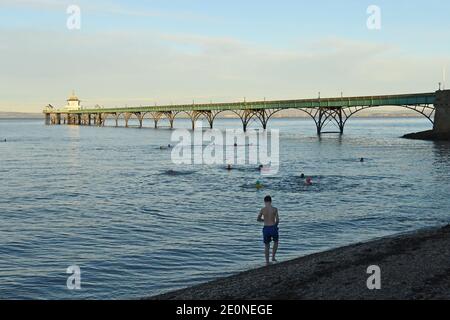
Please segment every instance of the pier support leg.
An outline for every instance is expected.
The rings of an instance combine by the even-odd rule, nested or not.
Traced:
[[[130,113],[126,113],[124,117],[125,121],[125,127],[127,128],[129,127],[128,123],[131,116],[131,115]]]
[[[263,109],[261,110],[256,110],[255,113],[256,116],[260,121],[264,130],[267,130],[267,127],[269,119],[276,113],[281,110],[279,109]]]
[[[338,116],[337,117],[336,121],[337,121],[338,126],[340,130],[340,134],[343,135],[344,131],[345,121],[344,123],[343,118],[342,109],[341,108],[336,111]]]
[[[246,132],[247,132],[248,125],[251,119],[256,115],[256,111],[252,110],[239,110],[235,111],[232,111],[237,115],[238,115],[241,120],[243,127],[243,131]]]
[[[186,112],[189,116],[191,120],[191,126],[192,130],[195,130],[195,123],[199,118],[201,116],[201,112],[195,111],[189,111],[191,112]]]
[[[51,115],[48,113],[46,113],[45,116],[45,125],[50,125],[51,123]]]
[[[186,112],[189,116],[191,120],[192,124],[192,130],[196,129],[195,128],[195,122],[199,120],[202,116],[205,117],[208,122],[210,130],[211,129],[213,129],[214,120],[219,113],[223,111],[219,110],[205,110],[203,111],[198,111]],[[178,112],[176,113],[172,113],[172,119],[176,118],[175,117]]]
[[[139,123],[139,128],[142,128],[143,126],[143,119],[144,115],[140,113],[137,113],[135,114],[138,119]]]
[[[318,114],[318,119],[316,121],[317,133],[319,136],[321,135],[324,122],[324,110],[321,108],[320,107]]]
[[[207,120],[209,125],[209,128],[212,129],[213,129],[213,122],[214,124],[215,114],[212,112],[214,111],[206,111],[202,112],[202,113]],[[200,115],[199,116],[200,118]]]
[[[211,111],[209,111],[205,113],[205,116],[207,119],[209,126],[210,129],[213,129],[214,117]]]
[[[307,112],[314,120],[316,124],[317,130],[317,134],[320,135],[322,134],[324,128],[331,122],[335,123],[339,129],[339,134],[343,134],[346,121],[347,118],[345,113],[342,110],[342,108],[336,107],[322,107],[311,112],[311,111]]]
[[[170,127],[170,129],[173,129],[174,127],[174,120],[176,116],[179,112],[169,111],[171,112],[166,112],[165,114],[169,121]]]
[[[264,130],[268,129],[267,128],[268,119],[268,115],[267,115],[265,110],[259,111],[257,115],[261,123]]]

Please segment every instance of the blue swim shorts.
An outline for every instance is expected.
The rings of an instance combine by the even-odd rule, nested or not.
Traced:
[[[269,244],[272,242],[270,241],[278,242],[279,240],[278,226],[274,225],[275,226],[265,226],[263,229],[263,239],[265,244]]]

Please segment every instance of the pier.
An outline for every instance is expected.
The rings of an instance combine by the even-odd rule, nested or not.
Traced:
[[[267,129],[269,121],[274,115],[283,110],[293,109],[303,111],[314,121],[319,135],[324,132],[324,128],[330,123],[335,123],[343,135],[346,123],[352,116],[365,109],[386,106],[395,106],[413,110],[428,119],[433,124],[435,132],[446,133],[450,132],[450,90],[440,90],[432,93],[421,93],[390,95],[307,99],[244,102],[175,105],[130,107],[122,108],[81,108],[79,99],[74,95],[68,99],[68,106],[63,109],[56,109],[50,105],[43,110],[46,125],[53,125],[104,126],[107,119],[111,118],[115,120],[115,125],[119,127],[119,119],[123,119],[127,128],[131,118],[137,119],[139,128],[142,128],[146,119],[153,121],[154,128],[158,128],[158,124],[161,119],[168,119],[170,128],[174,129],[174,122],[177,116],[184,114],[191,120],[193,130],[197,120],[202,118],[207,120],[210,128],[214,127],[214,122],[218,115],[226,111],[234,113],[241,121],[243,130],[246,131],[251,120],[255,119],[259,121],[263,129]]]

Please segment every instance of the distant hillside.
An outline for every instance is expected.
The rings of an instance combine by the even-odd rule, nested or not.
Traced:
[[[357,113],[354,117],[420,117],[422,116],[413,111],[402,108],[394,108],[387,107],[383,108],[376,108],[364,110]],[[0,112],[0,119],[43,119],[43,114],[39,113],[32,113],[10,112]],[[306,113],[298,110],[284,110],[274,115],[275,118],[298,118],[309,117]],[[221,114],[220,113],[219,118],[237,118],[236,114],[229,112],[225,112]],[[182,114],[177,117],[186,119],[187,115]]]
[[[39,113],[31,113],[11,112],[0,112],[0,119],[41,119],[43,118],[43,114]]]
[[[365,110],[360,111],[353,116],[356,117],[371,117],[379,118],[408,117],[422,117],[420,114],[414,111],[403,108],[389,107],[382,107],[378,108],[372,108]],[[302,111],[289,109],[290,110],[284,110],[275,114],[273,118],[309,118],[310,116],[306,113]],[[226,118],[234,118],[237,116],[231,112],[225,112],[221,114],[220,113],[219,117]]]

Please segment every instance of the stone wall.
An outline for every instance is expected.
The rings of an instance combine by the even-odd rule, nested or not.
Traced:
[[[435,105],[436,111],[435,116],[434,133],[439,134],[450,134],[450,90],[443,91],[436,91],[436,98]]]

